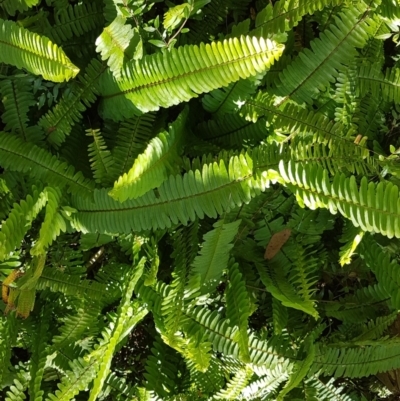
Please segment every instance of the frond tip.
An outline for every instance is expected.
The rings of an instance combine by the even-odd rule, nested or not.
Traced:
[[[2,62],[13,65],[19,68],[24,68],[30,72],[37,75],[42,75],[45,79],[56,82],[62,82],[73,78],[78,74],[79,70],[68,58],[61,49],[47,38],[28,31],[18,25],[12,21],[5,21],[0,18],[0,62]]]

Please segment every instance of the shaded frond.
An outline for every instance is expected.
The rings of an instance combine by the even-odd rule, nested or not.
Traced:
[[[78,75],[78,79],[72,83],[69,91],[63,95],[62,99],[45,115],[40,119],[38,124],[45,131],[46,137],[51,143],[57,146],[64,142],[66,136],[71,132],[72,126],[80,120],[83,112],[96,100],[98,80],[106,68],[97,60],[93,59],[85,70],[84,74]]]
[[[1,132],[0,133],[0,163],[2,167],[21,172],[28,173],[60,188],[66,185],[72,190],[87,194],[93,191],[93,182],[87,179],[79,172],[75,173],[73,167],[64,162],[62,162],[55,156],[44,149],[30,143],[25,142],[17,137]]]

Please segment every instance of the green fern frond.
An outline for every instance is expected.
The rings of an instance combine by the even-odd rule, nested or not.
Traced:
[[[0,317],[0,357],[2,362],[0,365],[0,383],[4,383],[4,379],[8,372],[8,369],[11,364],[10,363],[11,351],[17,336],[17,323],[16,314],[13,313],[6,317],[4,315]]]
[[[158,196],[152,191],[137,199],[127,201],[121,204],[108,196],[106,190],[94,191],[94,204],[81,198],[74,198],[73,205],[77,210],[72,217],[73,223],[76,228],[84,232],[90,231],[127,233],[133,230],[140,231],[152,228],[164,228],[180,222],[185,225],[190,221],[194,221],[197,217],[202,218],[206,215],[215,218],[229,208],[246,203],[260,191],[261,184],[252,178],[252,161],[243,155],[232,157],[227,170],[223,161],[203,166],[202,173],[198,170],[189,172],[182,176],[172,176],[158,188]]]
[[[196,134],[201,138],[205,140],[210,140],[219,144],[223,147],[234,147],[234,146],[242,148],[244,144],[255,144],[266,138],[268,134],[268,130],[266,127],[266,121],[262,118],[258,119],[255,123],[247,121],[237,114],[225,114],[222,118],[210,120],[199,124],[196,128]]]
[[[28,173],[60,188],[66,185],[72,190],[87,194],[92,192],[94,186],[92,181],[84,178],[80,172],[75,173],[73,167],[59,160],[58,158],[47,151],[37,146],[23,141],[15,136],[0,132],[0,162],[2,166],[11,170]]]
[[[202,99],[202,103],[205,110],[211,113],[216,117],[221,117],[225,114],[233,114],[238,110],[239,104],[255,93],[256,89],[260,84],[260,78],[256,76],[257,77],[237,81],[223,88],[214,90],[207,94]]]
[[[344,347],[340,347],[317,345],[314,363],[310,372],[317,372],[322,368],[325,375],[330,375],[336,377],[344,377],[357,378],[388,371],[394,369],[400,368],[400,342],[396,339],[390,339],[388,340],[373,342],[366,342],[359,345],[352,345],[352,348]]]
[[[281,0],[274,3],[270,3],[262,10],[257,15],[255,23],[255,29],[250,33],[264,37],[270,37],[275,34],[285,32],[295,27],[304,16],[308,14],[314,14],[317,10],[321,10],[328,5],[335,6],[343,2],[343,0],[317,0],[313,1],[303,0]]]
[[[126,24],[126,19],[122,17],[118,16],[110,25],[104,28],[102,34],[96,39],[96,51],[101,54],[101,58],[103,61],[108,60],[107,63],[111,71],[116,78],[120,78],[122,67],[126,58],[125,52],[129,45],[131,40],[134,36],[134,32],[132,28],[129,24]]]
[[[355,176],[346,177],[343,173],[335,176],[331,184],[327,171],[316,165],[303,165],[290,162],[286,165],[281,162],[279,170],[284,183],[291,189],[300,205],[315,209],[319,207],[326,208],[335,215],[338,210],[345,217],[351,220],[356,227],[361,227],[364,231],[379,232],[386,236],[400,238],[400,211],[399,188],[390,182],[381,182],[377,184],[368,181],[367,177],[363,177],[358,186]]]
[[[9,255],[20,243],[31,226],[33,221],[41,210],[45,205],[47,198],[44,192],[40,192],[34,187],[32,195],[28,195],[26,199],[19,202],[19,204],[15,203],[13,208],[9,214],[7,219],[1,224],[0,237],[0,261],[5,260]]]
[[[97,30],[102,27],[104,22],[103,11],[100,4],[95,1],[88,3],[79,3],[57,10],[55,10],[54,17],[54,24],[45,31],[45,34],[59,44],[65,42],[75,36],[78,37],[94,30]]]
[[[354,398],[346,394],[343,387],[339,387],[334,383],[336,378],[331,378],[329,381],[325,382],[314,375],[305,381],[305,388],[304,388],[306,400],[309,401],[354,401]]]
[[[66,232],[66,224],[60,212],[60,207],[59,203],[61,199],[61,191],[57,188],[46,187],[45,191],[47,199],[47,203],[45,213],[45,218],[39,233],[39,238],[31,250],[31,255],[35,255],[37,256],[45,253],[46,249],[60,234],[60,232]]]
[[[37,290],[43,290],[48,287],[53,292],[60,292],[66,295],[78,297],[87,297],[104,303],[109,298],[113,296],[113,289],[107,289],[106,285],[94,281],[86,280],[81,280],[79,277],[63,273],[56,269],[46,267],[37,283]]]
[[[373,320],[362,326],[362,333],[356,337],[351,340],[357,342],[372,340],[381,338],[385,331],[394,323],[398,316],[397,311],[393,313],[386,316],[379,316],[374,322]]]
[[[38,4],[40,0],[2,0],[1,2],[0,0],[0,5],[9,15],[14,16],[16,12],[16,11],[21,12],[27,11],[30,8]]]
[[[138,156],[130,170],[116,181],[113,188],[108,194],[118,201],[123,202],[128,199],[136,199],[152,189],[158,187],[171,175],[179,172],[179,164],[185,126],[188,114],[188,109],[186,109],[170,127],[169,132],[162,132],[150,141],[145,151]]]
[[[382,74],[379,64],[373,63],[375,64],[369,64],[361,65],[358,75],[358,84],[357,88],[359,96],[365,96],[370,92],[374,98],[379,94],[379,97],[386,101],[396,103],[400,101],[400,70],[397,68],[388,69]]]
[[[5,21],[0,19],[0,62],[2,62],[16,66],[18,68],[24,68],[28,71],[36,75],[42,75],[45,79],[56,82],[62,82],[75,77],[80,70],[66,57],[64,52],[47,38],[43,37],[24,29],[12,21]]]
[[[232,379],[227,382],[226,388],[218,392],[213,398],[217,400],[224,400],[224,399],[228,400],[237,399],[237,398],[246,386],[251,378],[253,374],[253,372],[250,366],[245,366],[235,374],[235,375]]]
[[[184,294],[185,296],[185,288],[189,273],[189,269],[197,252],[197,246],[198,240],[197,236],[198,226],[192,223],[190,226],[181,228],[173,235],[174,251],[171,256],[175,259],[174,270],[172,274],[173,279],[170,285],[170,291],[164,298],[162,302],[162,313],[165,318],[165,323],[166,335],[175,335],[181,328],[182,311],[185,307]]]
[[[335,24],[320,34],[320,38],[315,39],[311,43],[312,50],[306,49],[280,75],[280,82],[277,86],[277,95],[282,96],[277,104],[281,104],[291,99],[299,103],[311,103],[313,98],[317,97],[320,91],[336,78],[340,69],[354,58],[356,54],[356,49],[364,46],[370,34],[374,21],[370,19],[366,20],[367,12],[365,12],[363,16],[359,17],[359,11],[355,9],[350,8],[344,12],[339,14],[341,16],[335,18]]]
[[[224,223],[224,220],[220,220],[213,225],[213,229],[203,236],[204,241],[198,256],[194,259],[187,289],[187,297],[192,298],[199,293],[204,294],[211,293],[217,286],[224,270],[228,266],[229,252],[233,247],[232,242],[239,228],[240,220],[230,223]]]
[[[5,79],[0,82],[0,90],[4,107],[4,111],[1,116],[2,120],[5,125],[4,130],[9,131],[16,132],[24,141],[28,142],[39,143],[43,138],[43,134],[40,129],[28,128],[28,113],[30,108],[36,104],[32,91],[32,78],[27,76],[11,79]]]
[[[97,183],[101,183],[107,186],[111,181],[110,177],[113,166],[114,161],[112,157],[111,153],[107,148],[107,146],[99,129],[89,129],[85,131],[87,136],[93,137],[93,142],[89,145],[88,150],[89,155],[94,178]]]
[[[46,137],[50,142],[56,146],[60,146],[64,141],[66,136],[70,134],[72,128],[81,118],[83,113],[95,100],[98,92],[97,87],[99,78],[103,73],[105,68],[98,60],[93,59],[85,70],[84,74],[78,76],[78,80],[71,83],[71,90],[63,95],[62,99],[45,115],[39,121],[39,126],[45,131]]]
[[[45,306],[42,309],[39,322],[37,322],[38,327],[34,339],[32,350],[33,351],[30,360],[30,373],[31,379],[29,385],[29,392],[30,400],[37,401],[43,401],[44,390],[41,390],[41,386],[47,358],[48,350],[48,343],[51,333],[50,329],[51,309]]]
[[[229,284],[226,291],[226,313],[231,325],[239,327],[236,336],[239,346],[241,360],[246,363],[250,361],[248,345],[249,340],[248,335],[248,319],[250,315],[250,302],[243,277],[239,270],[238,264],[230,262],[229,270]]]
[[[145,112],[156,110],[160,107],[169,107],[188,100],[201,94],[227,85],[241,78],[245,79],[267,70],[281,54],[283,50],[283,46],[271,41],[243,35],[239,40],[235,38],[219,42],[198,46],[190,45],[172,49],[168,53],[145,56],[142,60],[128,63],[122,74],[122,79],[114,80],[110,72],[101,79],[101,92],[104,99],[103,109],[105,118],[119,119],[128,118],[138,114],[138,110]]]
[[[115,140],[115,146],[112,150],[113,160],[114,158],[113,172],[113,176],[115,180],[120,176],[128,172],[137,156],[145,150],[145,147],[153,135],[153,127],[156,117],[156,113],[147,113],[124,121],[119,128]]]
[[[109,339],[92,353],[91,357],[98,362],[97,374],[94,380],[92,389],[91,389],[88,401],[95,401],[100,393],[103,387],[110,370],[112,358],[117,345],[121,341],[122,336],[126,336],[147,313],[146,309],[141,310],[139,301],[131,303],[131,298],[133,294],[134,288],[137,282],[143,273],[145,258],[142,258],[136,266],[131,270],[126,278],[126,286],[123,294],[122,299],[117,311],[117,320],[112,327],[112,332]],[[124,324],[129,320],[129,331],[125,330]]]

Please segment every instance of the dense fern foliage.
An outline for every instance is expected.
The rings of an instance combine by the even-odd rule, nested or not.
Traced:
[[[0,0],[0,279],[2,296],[0,322],[0,399],[10,401],[126,400],[147,401],[209,400],[354,401],[393,400],[400,398],[400,137],[400,0],[90,0]]]

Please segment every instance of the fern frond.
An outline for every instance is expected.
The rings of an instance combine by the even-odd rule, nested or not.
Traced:
[[[9,255],[21,242],[24,236],[31,226],[33,221],[44,206],[47,200],[46,196],[44,192],[40,192],[34,187],[32,195],[28,195],[26,199],[21,201],[19,204],[15,203],[13,208],[5,221],[1,224],[0,237],[0,261],[5,260]]]
[[[120,78],[122,66],[126,57],[125,52],[130,43],[130,42],[134,35],[134,31],[130,25],[126,23],[126,19],[122,17],[118,16],[110,25],[104,28],[102,34],[96,39],[96,51],[101,54],[101,58],[103,61],[108,60],[107,63],[111,71],[116,78]]]
[[[34,6],[38,4],[40,0],[1,0],[0,5],[9,15],[14,16],[16,12],[16,11],[21,12],[27,11],[29,8]]]
[[[193,296],[198,295],[198,291],[202,294],[211,293],[217,286],[224,270],[228,266],[229,252],[233,247],[232,242],[238,230],[241,220],[230,223],[224,223],[224,220],[220,220],[213,225],[213,229],[203,236],[204,241],[198,256],[194,259],[187,289],[188,297],[192,298]]]
[[[253,374],[252,370],[249,366],[245,366],[235,374],[235,376],[230,380],[228,382],[225,389],[222,390],[215,394],[213,398],[217,400],[224,400],[224,399],[228,400],[237,399],[237,398],[246,386],[251,378]]]
[[[314,14],[317,10],[321,10],[328,5],[334,6],[343,2],[343,0],[317,0],[313,1],[303,0],[281,0],[269,4],[257,14],[254,30],[250,33],[264,37],[270,37],[275,34],[285,32],[298,25],[299,21],[307,14]]]
[[[71,132],[72,126],[81,119],[82,114],[95,100],[98,92],[97,87],[99,78],[103,73],[105,69],[98,60],[93,59],[87,67],[83,75],[78,75],[78,79],[71,84],[71,89],[68,93],[63,95],[62,99],[44,116],[39,121],[39,126],[45,131],[46,137],[49,141],[56,146],[60,146],[64,141],[66,136]]]
[[[10,79],[5,79],[0,82],[0,92],[2,95],[2,99],[4,106],[4,111],[1,116],[2,120],[5,125],[4,130],[9,131],[16,132],[24,141],[36,143],[40,142],[43,138],[41,130],[34,129],[33,127],[28,127],[28,112],[30,108],[36,104],[32,91],[32,78],[27,76]]]
[[[400,210],[399,187],[389,182],[381,182],[377,184],[368,181],[367,177],[363,177],[358,186],[354,176],[347,177],[343,174],[337,174],[331,184],[326,170],[316,165],[302,165],[289,162],[287,165],[281,162],[279,170],[284,183],[295,193],[297,200],[302,207],[306,206],[312,209],[320,207],[329,209],[334,215],[338,210],[345,217],[351,220],[356,227],[361,227],[364,231],[379,232],[391,238],[395,236],[400,239]]]
[[[53,292],[60,292],[66,295],[78,297],[87,297],[97,301],[106,302],[108,298],[112,297],[113,289],[107,289],[106,285],[94,281],[86,280],[81,280],[79,277],[63,273],[53,268],[45,268],[37,284],[37,290],[41,290],[48,288]]]
[[[128,172],[137,156],[145,150],[145,147],[153,135],[153,127],[156,117],[156,113],[147,113],[124,121],[119,128],[115,138],[116,143],[112,151],[114,162],[113,169],[113,177],[115,180],[120,176]]]
[[[395,321],[398,315],[397,311],[393,313],[386,316],[379,316],[374,322],[373,320],[362,326],[362,333],[356,337],[351,340],[357,342],[379,339],[383,334]]]
[[[248,335],[248,319],[250,315],[250,300],[246,288],[244,279],[238,268],[238,264],[230,262],[229,270],[229,284],[226,293],[226,313],[231,325],[239,327],[236,337],[239,345],[240,355],[243,362],[249,362],[250,360],[248,345],[249,340]]]
[[[64,52],[56,45],[51,42],[48,38],[42,37],[23,28],[12,21],[5,21],[0,19],[0,62],[2,62],[16,66],[18,68],[24,68],[28,71],[36,75],[42,75],[45,79],[56,82],[62,82],[75,77],[80,70],[66,57]]]
[[[137,301],[132,304],[131,299],[135,285],[143,273],[145,260],[143,257],[136,266],[131,270],[126,278],[126,285],[121,302],[117,311],[117,321],[116,321],[109,339],[97,349],[92,357],[98,364],[98,371],[93,383],[88,400],[89,401],[95,401],[103,387],[110,370],[112,358],[116,347],[122,336],[126,336],[143,317],[147,314],[147,309],[140,310],[140,303]],[[124,325],[129,319],[129,331],[124,330]],[[99,354],[102,354],[99,359]],[[134,319],[132,320],[133,315]]]
[[[84,178],[80,172],[75,173],[73,167],[59,160],[58,158],[47,151],[37,146],[23,141],[15,136],[0,132],[0,163],[2,167],[21,172],[28,173],[60,188],[66,185],[72,190],[87,194],[91,192],[94,186],[92,181]]]
[[[59,203],[61,199],[61,191],[57,188],[46,187],[45,190],[47,202],[44,221],[40,229],[39,238],[31,250],[31,255],[35,255],[37,256],[45,253],[46,249],[60,234],[60,232],[66,232],[66,224],[60,212],[60,207]]]
[[[344,391],[344,387],[339,387],[335,385],[335,378],[331,378],[327,383],[315,376],[313,376],[305,381],[305,393],[307,401],[354,401],[354,398],[347,395]]]
[[[165,323],[166,335],[174,335],[181,329],[182,323],[182,311],[185,307],[184,297],[185,293],[185,288],[187,281],[190,267],[197,252],[197,246],[198,240],[197,236],[198,226],[192,223],[190,226],[181,228],[173,235],[174,251],[171,256],[175,259],[174,270],[172,274],[173,279],[170,285],[170,291],[164,298],[162,302],[162,313],[165,318]]]
[[[199,124],[196,128],[196,134],[202,139],[214,141],[224,147],[230,147],[235,146],[241,149],[243,148],[243,144],[252,144],[257,143],[266,138],[268,134],[268,130],[266,127],[266,121],[262,118],[258,119],[255,123],[247,121],[237,114],[225,114],[222,118],[210,120]]]
[[[54,39],[56,43],[61,44],[75,36],[78,37],[83,35],[91,31],[96,30],[102,27],[104,22],[103,11],[100,4],[95,1],[88,3],[78,3],[73,5],[71,4],[67,7],[57,10],[56,8],[54,15],[54,24],[45,31],[45,33],[50,39]]]
[[[143,195],[147,192],[159,186],[171,175],[179,172],[179,158],[182,148],[184,130],[188,114],[187,108],[180,115],[176,121],[171,125],[168,133],[164,131],[151,140],[144,152],[138,156],[130,170],[116,181],[113,188],[108,194],[118,201],[123,202],[128,199],[135,199]]]
[[[352,348],[344,347],[340,347],[317,345],[315,358],[311,372],[318,372],[321,368],[325,375],[331,375],[335,377],[346,377],[357,378],[388,371],[394,369],[400,368],[400,343],[396,338],[377,342],[366,342],[359,345],[352,344]]]
[[[214,117],[221,117],[225,114],[233,114],[238,110],[239,104],[255,93],[256,89],[260,84],[259,76],[254,78],[244,79],[234,82],[223,88],[214,90],[202,98],[202,103],[205,110],[214,114]]]
[[[359,96],[365,96],[370,92],[374,98],[379,94],[379,97],[386,101],[396,103],[400,101],[400,70],[397,68],[388,69],[382,74],[379,64],[374,63],[372,64],[367,64],[361,65],[358,75],[358,84],[357,88]]]
[[[97,183],[101,183],[106,186],[112,181],[110,176],[114,161],[112,157],[111,153],[107,148],[107,146],[99,129],[89,129],[85,131],[87,136],[93,137],[93,142],[89,145],[88,150],[89,155],[94,178]]]
[[[128,63],[122,74],[122,79],[114,80],[110,72],[101,79],[101,92],[104,99],[103,109],[105,118],[119,119],[128,118],[138,114],[138,110],[145,112],[156,110],[160,107],[169,107],[188,100],[201,94],[227,85],[235,81],[253,76],[268,69],[281,54],[283,50],[283,46],[271,41],[243,35],[240,40],[235,38],[219,42],[198,46],[190,45],[172,49],[168,53],[145,56],[142,60]]]
[[[206,215],[215,218],[229,208],[246,203],[260,191],[260,183],[252,179],[252,161],[242,155],[231,158],[227,169],[223,161],[203,166],[202,173],[198,170],[189,172],[182,176],[172,176],[158,188],[158,197],[152,191],[135,200],[126,201],[122,204],[110,198],[105,190],[94,191],[94,203],[86,202],[82,197],[73,199],[73,206],[78,210],[72,217],[73,223],[76,228],[84,232],[92,231],[129,233],[132,229],[140,231],[152,228],[164,228],[180,222],[185,225],[190,221],[194,221],[197,217],[202,218]]]
[[[16,315],[13,313],[6,317],[4,315],[0,317],[0,357],[2,362],[0,365],[0,383],[4,383],[5,376],[8,372],[8,368],[10,364],[11,351],[17,336],[17,322]]]
[[[34,337],[33,350],[30,360],[30,373],[31,379],[29,385],[29,390],[30,400],[37,401],[43,401],[44,390],[41,390],[41,386],[47,358],[48,350],[48,345],[47,343],[51,334],[50,328],[51,310],[48,306],[43,306],[40,316],[40,322],[37,322],[38,327]]]
[[[371,26],[374,21],[370,19],[366,20],[367,12],[359,19],[359,10],[350,8],[335,18],[335,24],[320,34],[320,38],[314,39],[311,43],[312,50],[306,49],[280,75],[280,82],[277,86],[277,94],[282,97],[277,104],[281,104],[291,98],[298,103],[311,103],[313,98],[317,97],[320,91],[336,78],[343,65],[347,65],[356,56],[356,48],[363,47],[370,34]]]

